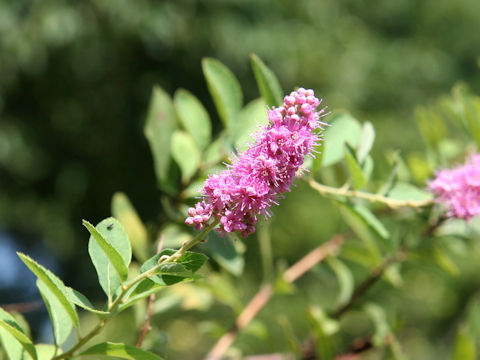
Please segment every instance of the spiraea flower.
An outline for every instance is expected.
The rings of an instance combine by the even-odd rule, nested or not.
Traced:
[[[472,156],[468,162],[463,165],[453,169],[447,170],[442,170],[437,173],[435,179],[429,183],[429,186],[436,196],[436,202],[445,205],[447,209],[447,216],[468,220],[480,214],[480,153]]]
[[[294,177],[301,168],[306,155],[313,155],[314,147],[321,141],[320,132],[326,124],[319,119],[325,115],[325,108],[315,111],[321,101],[314,96],[313,90],[307,90],[300,88],[284,98],[284,102],[282,106],[268,111],[269,124],[255,135],[255,142],[248,150],[231,159],[231,163],[223,172],[209,176],[205,181],[202,192],[203,199],[188,211],[189,216],[185,222],[199,230],[209,223],[212,218],[219,220],[217,231],[223,234],[236,231],[245,237],[254,232],[257,221],[259,215],[270,216],[269,208],[277,202],[281,194],[289,191]]]

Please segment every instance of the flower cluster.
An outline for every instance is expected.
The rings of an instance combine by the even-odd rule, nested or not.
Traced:
[[[429,183],[429,186],[436,196],[436,202],[447,205],[447,216],[468,220],[475,216],[480,215],[480,154],[475,154],[465,165],[449,170],[442,170],[438,172],[435,179]]]
[[[203,189],[203,200],[188,210],[189,217],[184,221],[199,230],[209,222],[212,217],[219,221],[218,231],[222,233],[237,231],[245,237],[254,232],[258,214],[270,216],[268,209],[273,204],[277,204],[278,196],[288,191],[297,171],[301,169],[305,155],[312,154],[313,148],[321,139],[316,129],[322,130],[325,123],[319,120],[325,115],[325,109],[315,110],[322,102],[314,96],[313,90],[307,90],[300,88],[284,98],[284,103],[281,107],[268,110],[269,124],[260,132],[255,135],[256,142],[246,151],[233,159],[227,169],[219,174],[212,175],[205,181]]]

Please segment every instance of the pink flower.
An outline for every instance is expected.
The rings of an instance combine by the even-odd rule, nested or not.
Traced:
[[[480,215],[480,154],[476,154],[470,158],[468,162],[462,166],[449,170],[442,170],[438,172],[436,178],[428,184],[436,196],[436,202],[446,205],[447,209],[447,216],[468,220],[475,216]]]
[[[223,234],[229,232],[238,231],[245,237],[254,232],[258,214],[270,217],[269,208],[274,204],[278,204],[279,195],[288,191],[297,172],[302,166],[305,155],[311,155],[314,148],[321,139],[316,129],[322,130],[326,124],[319,119],[326,115],[324,108],[316,112],[315,110],[322,102],[314,96],[313,90],[307,90],[300,88],[284,98],[284,103],[281,107],[268,110],[269,123],[262,131],[256,134],[256,143],[243,153],[232,159],[231,163],[222,173],[209,176],[204,183],[203,192],[203,200],[196,204],[195,208],[190,208],[185,223],[192,225],[198,230],[204,227],[212,217],[219,221],[219,226],[217,230]]]

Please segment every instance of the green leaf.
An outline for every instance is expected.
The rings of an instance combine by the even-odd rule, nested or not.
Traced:
[[[192,136],[183,131],[178,130],[173,133],[172,137],[171,150],[172,156],[180,168],[182,173],[182,180],[185,184],[195,174],[200,164],[201,158],[201,154]]]
[[[312,328],[316,346],[314,350],[319,354],[321,359],[329,360],[333,360],[335,355],[332,335],[338,331],[339,325],[337,321],[328,318],[320,307],[311,307],[307,309],[307,314],[311,329]]]
[[[205,151],[204,156],[204,163],[210,166],[215,165],[223,159],[227,158],[230,152],[225,140],[224,136],[220,136],[220,137],[212,142]]]
[[[73,289],[70,287],[66,287],[67,291],[68,298],[71,302],[80,307],[92,313],[94,313],[103,317],[103,315],[107,315],[110,313],[108,312],[95,309],[93,305],[91,303],[83,294],[78,291]]]
[[[357,158],[359,163],[362,164],[366,158],[370,151],[373,145],[375,138],[375,131],[373,125],[369,122],[365,122],[363,125],[357,150]]]
[[[346,304],[350,299],[353,293],[354,289],[354,279],[352,274],[349,268],[342,262],[338,259],[333,257],[328,257],[326,260],[327,263],[332,269],[334,271],[338,281],[340,291],[337,298],[337,306],[340,307]]]
[[[37,344],[36,346],[35,344],[36,353],[37,351],[38,360],[51,360],[54,356],[56,353],[57,355],[62,353],[61,349],[56,349],[54,345],[48,344]]]
[[[179,120],[183,127],[194,140],[197,146],[203,151],[209,144],[211,140],[211,121],[207,112],[200,101],[195,96],[185,89],[180,89],[175,92],[174,99],[174,104]]]
[[[379,347],[386,345],[387,337],[390,333],[390,327],[387,321],[386,315],[382,307],[377,304],[373,303],[369,303],[364,306],[365,311],[371,319],[374,325],[375,329],[374,334],[372,340],[375,346]]]
[[[423,139],[427,146],[433,149],[438,148],[439,143],[442,139],[446,138],[447,133],[447,129],[444,122],[442,115],[435,109],[431,107],[420,107],[415,110],[415,118],[419,129]]]
[[[51,272],[28,256],[21,253],[17,253],[20,258],[35,275],[41,283],[45,285],[45,286],[58,301],[58,305],[62,307],[77,329],[79,325],[79,319],[74,305],[69,301],[66,287],[60,279]]]
[[[116,290],[120,287],[121,283],[127,279],[128,275],[128,268],[131,258],[131,246],[125,231],[118,220],[111,218],[107,218],[98,224],[96,228],[86,220],[83,220],[83,224],[91,234],[89,241],[89,254],[96,269],[101,287],[111,300]]]
[[[175,110],[170,96],[159,86],[154,86],[148,112],[144,128],[144,133],[149,143],[151,151],[153,156],[155,172],[160,185],[165,188],[171,189],[171,185],[168,184],[170,161],[170,147],[171,137],[177,126]]]
[[[48,311],[51,322],[54,337],[56,345],[61,345],[67,340],[70,335],[74,325],[68,314],[54,294],[50,290],[46,284],[39,280],[37,280],[36,284],[45,303]]]
[[[252,70],[253,68],[254,75],[261,94],[266,103],[271,107],[277,107],[281,105],[283,101],[283,91],[277,78],[274,73],[270,70],[256,54],[252,54],[250,55]]]
[[[233,139],[238,150],[243,151],[247,149],[250,144],[254,142],[254,139],[252,135],[268,123],[267,110],[266,103],[261,97],[252,101],[242,109],[239,115],[239,120],[235,125]]]
[[[365,238],[369,236],[367,229],[372,232],[376,237],[380,239],[383,244],[388,250],[392,250],[393,246],[390,235],[388,231],[376,216],[367,208],[359,204],[341,203],[341,206],[352,214],[356,216],[363,224],[367,226],[366,230],[361,230],[358,226],[356,231],[358,236]]]
[[[204,58],[202,61],[202,67],[209,91],[213,99],[219,115],[230,137],[233,135],[232,130],[236,121],[241,108],[242,107],[243,97],[240,85],[238,81],[230,70],[218,60],[210,58]]]
[[[432,200],[433,196],[431,193],[422,190],[408,183],[397,182],[389,192],[388,191],[387,197],[393,199],[402,200],[421,201],[425,201]]]
[[[193,252],[187,252],[179,258],[176,263],[164,263],[155,271],[155,275],[149,278],[158,285],[171,285],[181,281],[190,280],[195,278],[194,273],[204,264],[207,259],[205,255]],[[143,273],[157,266],[159,259],[163,256],[169,256],[174,254],[176,250],[168,249],[164,249],[161,253],[157,254],[145,262],[141,267],[140,271]]]
[[[145,261],[149,255],[148,236],[146,228],[126,194],[117,191],[112,198],[112,213],[114,217],[118,219],[123,226],[130,240],[133,252],[136,258],[141,261]]]
[[[461,108],[464,121],[467,126],[468,132],[476,143],[479,148],[480,146],[480,98],[473,95],[465,85],[460,84],[454,87],[453,94],[458,106]]]
[[[23,330],[20,326],[10,314],[1,308],[0,309],[0,339],[7,353],[11,359],[21,359],[23,349],[35,360],[37,360],[37,354],[34,346],[31,340],[24,334]]]
[[[215,232],[209,232],[209,240],[202,246],[206,253],[214,259],[219,265],[233,275],[238,276],[243,273],[245,262],[240,250],[237,245],[238,244],[228,237],[222,238]]]
[[[337,113],[330,117],[330,126],[326,128],[324,135],[323,154],[322,163],[324,167],[332,165],[342,160],[344,156],[344,144],[346,143],[355,148],[358,144],[361,132],[361,126],[359,122],[348,113]]]
[[[160,356],[133,346],[128,345],[121,343],[104,342],[93,346],[81,353],[80,356],[98,356],[103,355],[114,358],[118,358],[132,360],[163,360]]]
[[[476,348],[475,339],[472,335],[467,332],[465,328],[461,326],[456,333],[453,350],[452,360],[474,360],[478,359],[477,354]]]
[[[352,182],[354,189],[358,190],[362,188],[366,183],[366,178],[361,167],[358,163],[352,148],[345,142],[345,157],[349,171]]]

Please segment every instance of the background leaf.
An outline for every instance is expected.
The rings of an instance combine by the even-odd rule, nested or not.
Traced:
[[[170,147],[171,137],[177,126],[175,110],[170,96],[159,86],[155,86],[152,93],[148,112],[144,128],[144,132],[150,146],[154,161],[155,173],[161,187],[170,191],[174,189],[173,185],[168,183],[168,179],[170,163]]]
[[[334,257],[328,257],[326,260],[327,263],[332,269],[335,273],[339,284],[339,293],[337,299],[337,307],[340,307],[346,304],[350,299],[353,293],[355,284],[354,279],[352,273],[348,267],[342,262],[338,259]]]
[[[230,137],[233,135],[232,130],[236,121],[238,121],[237,117],[242,105],[243,97],[239,82],[230,70],[218,60],[210,58],[204,58],[202,61],[202,67],[204,75],[207,81],[208,88],[216,106],[219,115]]]
[[[241,111],[239,115],[239,121],[235,124],[233,137],[236,146],[239,151],[245,151],[255,140],[253,136],[263,126],[268,124],[267,109],[266,103],[262,98],[258,98],[247,104]]]
[[[283,101],[283,97],[284,93],[278,80],[274,73],[270,70],[256,54],[250,54],[251,65],[253,70],[256,81],[261,94],[267,105],[271,107],[277,107],[281,105]]]
[[[211,121],[209,115],[200,101],[195,96],[185,89],[180,89],[175,92],[174,99],[174,104],[179,120],[183,127],[194,140],[199,149],[203,150],[210,144],[211,138]]]
[[[182,180],[185,184],[194,175],[200,164],[201,158],[201,154],[192,136],[183,131],[177,130],[172,134],[171,150],[172,156],[181,169],[182,176]]]
[[[324,136],[322,153],[323,152],[322,162],[323,166],[330,166],[342,160],[344,156],[344,144],[347,143],[354,148],[358,145],[359,139],[361,132],[361,126],[359,122],[349,114],[344,112],[333,114],[329,119],[330,126],[325,129]]]
[[[131,243],[133,253],[138,260],[144,261],[149,257],[148,236],[147,231],[137,212],[131,203],[126,194],[117,191],[112,198],[112,213],[114,217],[118,219],[123,226]]]
[[[367,121],[363,125],[361,132],[359,143],[357,149],[357,158],[359,163],[362,164],[372,148],[375,138],[375,131],[372,123]]]

